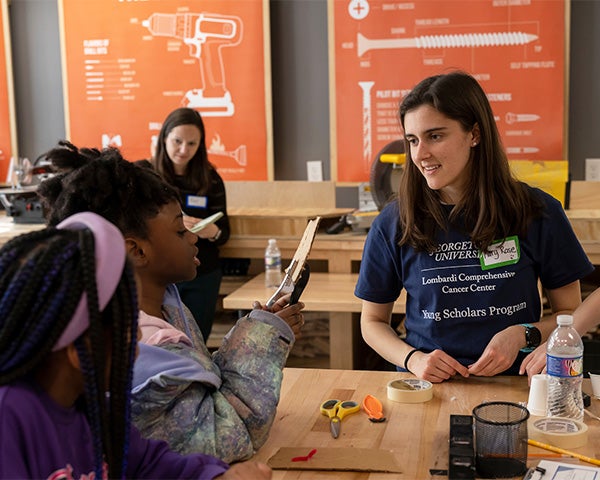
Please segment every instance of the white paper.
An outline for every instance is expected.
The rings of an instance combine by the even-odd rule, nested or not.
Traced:
[[[545,460],[541,460],[537,466],[546,469],[546,473],[541,477],[538,473],[533,475],[531,478],[536,479],[540,478],[544,480],[600,480],[600,468],[591,465],[589,466],[578,463],[574,464],[559,462]]]

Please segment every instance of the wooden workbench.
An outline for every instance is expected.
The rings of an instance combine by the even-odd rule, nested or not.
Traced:
[[[310,450],[328,447],[336,447],[351,452],[353,448],[360,448],[391,451],[402,470],[400,474],[364,473],[349,471],[320,472],[308,470],[275,470],[273,480],[296,480],[322,478],[363,480],[448,478],[447,476],[431,477],[430,469],[443,470],[448,468],[450,414],[471,415],[474,407],[487,401],[527,402],[529,390],[526,377],[511,377],[507,376],[459,378],[433,385],[433,398],[427,402],[411,404],[393,402],[387,398],[387,383],[400,378],[414,378],[411,374],[392,372],[285,368],[280,400],[275,420],[267,441],[253,459],[265,462],[281,447],[300,447],[307,454]],[[328,419],[319,412],[319,405],[327,399],[353,400],[360,403],[367,394],[375,395],[382,403],[386,422],[372,424],[362,410],[343,419],[340,438],[333,439],[329,431]],[[600,457],[600,422],[587,416],[583,419],[589,428],[587,445],[570,450],[591,457]],[[554,458],[552,453],[536,447],[528,446],[528,467],[535,466],[543,456],[555,461],[574,463],[589,467],[595,466],[569,458]],[[600,400],[592,398],[591,413],[600,416]],[[589,379],[585,379],[583,390],[591,394]]]

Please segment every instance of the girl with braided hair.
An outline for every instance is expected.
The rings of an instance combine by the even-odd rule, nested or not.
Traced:
[[[67,142],[61,142],[58,147],[46,153],[46,158],[62,172],[42,183],[38,188],[49,222],[54,224],[78,211],[93,211],[115,224],[123,234],[128,255],[133,264],[138,282],[141,336],[140,354],[134,368],[132,418],[144,437],[166,440],[173,449],[181,453],[204,452],[230,462],[249,458],[266,440],[275,415],[279,396],[283,369],[289,353],[304,321],[301,311],[303,304],[287,305],[290,296],[281,298],[271,312],[257,307],[237,322],[214,354],[209,352],[196,322],[182,301],[174,283],[196,276],[197,237],[185,228],[177,191],[166,183],[153,169],[125,161],[116,149],[99,150],[78,148]]]
[[[115,226],[96,214],[85,212],[68,218],[57,226],[17,237],[0,249],[0,437],[4,440],[0,449],[0,479],[29,478],[223,478],[270,478],[270,469],[265,465],[249,462],[241,463],[228,470],[227,464],[213,457],[201,454],[182,456],[170,450],[166,443],[143,439],[130,423],[130,395],[133,365],[137,352],[138,318],[137,297],[133,273],[127,262],[123,237]]]

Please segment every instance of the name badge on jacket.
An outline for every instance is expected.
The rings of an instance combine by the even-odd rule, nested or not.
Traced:
[[[480,262],[482,270],[487,270],[504,266],[518,263],[520,256],[520,248],[518,236],[512,236],[496,242],[491,245],[488,252],[480,252]]]
[[[207,208],[208,201],[206,196],[192,195],[188,195],[186,199],[186,207],[203,208]]]

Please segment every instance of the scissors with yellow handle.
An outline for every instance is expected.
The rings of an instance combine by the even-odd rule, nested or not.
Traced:
[[[329,399],[322,403],[320,409],[322,414],[330,418],[330,428],[333,438],[338,438],[340,433],[341,425],[341,420],[346,416],[358,412],[360,408],[359,404],[354,401],[342,401],[335,399]]]

